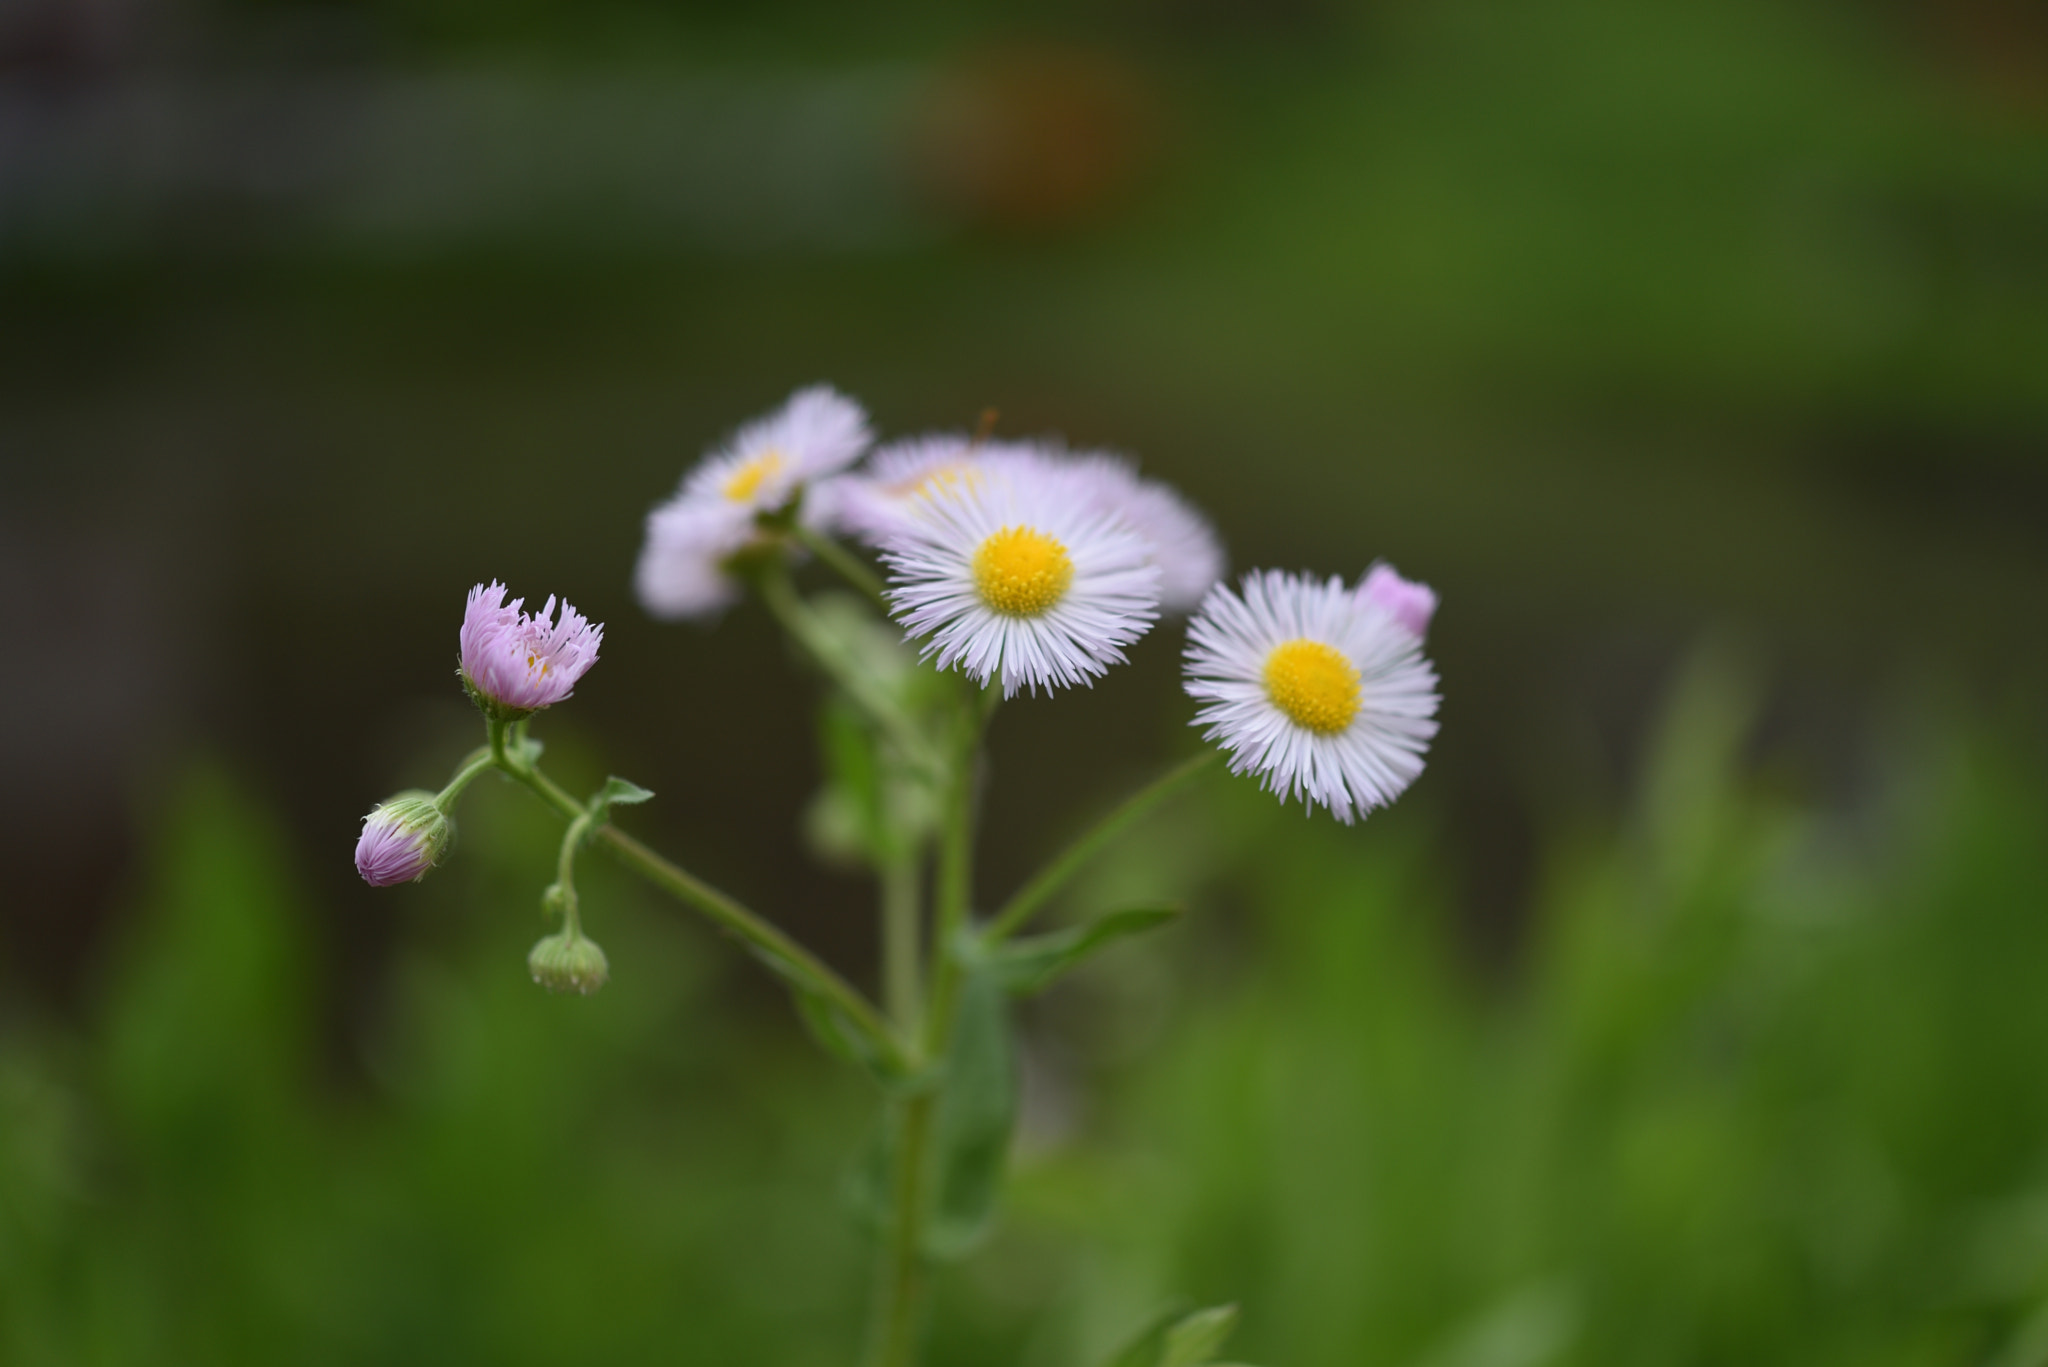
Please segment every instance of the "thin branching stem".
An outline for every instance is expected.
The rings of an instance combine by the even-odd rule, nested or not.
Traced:
[[[707,917],[721,930],[747,947],[761,962],[791,986],[828,1004],[860,1035],[873,1055],[894,1071],[908,1071],[909,1060],[903,1044],[864,995],[781,930],[735,900],[608,823],[596,829],[594,837],[636,873]],[[587,820],[587,808],[532,764],[506,752],[502,724],[493,724],[493,752],[506,773],[529,788],[569,821]]]
[[[1011,897],[982,932],[986,943],[998,943],[1020,929],[1037,909],[1058,892],[1075,873],[1104,846],[1173,791],[1213,763],[1219,751],[1206,750],[1173,767],[1125,799],[1064,850]]]

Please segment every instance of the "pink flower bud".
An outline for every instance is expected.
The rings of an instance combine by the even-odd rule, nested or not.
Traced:
[[[381,887],[420,879],[436,864],[452,836],[452,824],[437,805],[434,795],[421,791],[404,792],[380,805],[366,816],[355,854],[356,868],[369,885]]]
[[[574,684],[596,660],[604,629],[562,602],[558,619],[553,595],[538,614],[522,614],[523,598],[505,605],[506,588],[494,580],[488,587],[479,584],[470,591],[460,635],[460,663],[464,680],[486,712],[501,720],[516,719],[569,697]]]
[[[1386,612],[1418,639],[1425,635],[1438,601],[1436,593],[1426,584],[1405,579],[1390,565],[1383,562],[1373,566],[1357,590],[1359,599]]]

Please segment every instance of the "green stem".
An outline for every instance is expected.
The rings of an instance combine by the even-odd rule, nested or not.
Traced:
[[[940,1089],[928,1087],[898,1101],[895,1133],[897,1149],[888,1244],[877,1290],[878,1304],[872,1360],[876,1367],[911,1367],[915,1363],[929,1289],[929,1269],[923,1241],[932,1179],[929,1168]],[[955,940],[967,921],[971,894],[974,802],[982,733],[994,705],[995,694],[965,697],[956,719],[936,881],[934,926],[929,952],[930,994],[924,1018],[922,1059],[943,1062],[949,1051],[960,982]]]
[[[703,914],[728,935],[744,944],[763,964],[792,987],[830,1005],[862,1037],[874,1056],[895,1070],[907,1071],[910,1063],[903,1046],[867,998],[807,950],[757,914],[607,823],[595,833],[627,867]],[[584,806],[535,767],[511,761],[504,751],[502,724],[492,724],[493,751],[503,769],[571,821],[589,819]]]
[[[762,574],[758,582],[763,600],[778,620],[835,683],[888,735],[909,763],[928,770],[934,766],[930,744],[904,710],[872,674],[851,655],[796,592],[786,573],[778,569]]]
[[[571,819],[565,831],[558,856],[558,870],[557,885],[560,890],[565,932],[573,939],[580,935],[580,909],[573,879],[575,853],[587,836],[590,828],[591,814],[587,808],[583,813]]]
[[[986,943],[997,943],[1014,933],[1100,849],[1184,782],[1206,769],[1220,752],[1208,749],[1172,768],[1124,800],[1016,892],[991,921],[983,933]]]
[[[450,812],[455,801],[466,787],[479,775],[497,764],[497,756],[488,748],[482,748],[469,755],[444,789],[435,797],[435,804],[445,816]]]
[[[798,524],[792,528],[792,536],[852,586],[875,603],[887,614],[891,606],[885,595],[882,582],[866,564],[835,539]]]
[[[904,1038],[916,1038],[921,1028],[920,938],[920,885],[918,853],[889,858],[880,871],[882,923],[883,1003],[890,1018]]]

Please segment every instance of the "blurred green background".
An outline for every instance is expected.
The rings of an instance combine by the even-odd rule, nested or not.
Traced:
[[[935,1361],[1074,1367],[1176,1299],[1243,1304],[1233,1354],[1257,1363],[1507,1367],[1571,1363],[2048,1364],[2048,444],[2048,16],[2025,0],[1539,0],[505,6],[7,0],[0,25],[0,554],[14,622],[0,703],[0,1363],[849,1361],[869,1256],[839,1200],[872,1100],[816,1052],[761,976],[693,922],[596,868],[585,899],[615,982],[591,1001],[548,999],[524,978],[554,832],[515,790],[479,787],[453,864],[420,887],[373,893],[347,863],[361,812],[392,789],[438,782],[476,728],[449,674],[463,590],[494,575],[608,622],[604,662],[542,729],[569,777],[624,773],[660,794],[628,823],[865,978],[874,970],[868,888],[805,857],[796,827],[817,780],[812,682],[751,610],[708,630],[651,623],[628,588],[641,518],[722,431],[819,378],[860,396],[889,434],[975,421],[1126,450],[1212,511],[1235,563],[1354,575],[1380,555],[1438,587],[1444,731],[1414,792],[1350,831],[1219,778],[1146,826],[1069,903],[1174,893],[1192,912],[1027,1011],[1025,1111],[1005,1232],[946,1282]],[[1094,691],[1006,708],[996,730],[979,894],[996,899],[1114,795],[1189,745],[1171,624]]]

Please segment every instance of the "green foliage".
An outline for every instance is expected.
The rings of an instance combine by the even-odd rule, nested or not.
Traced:
[[[1063,978],[1058,1009],[1004,1030],[1005,993],[986,970],[970,978],[945,1120],[947,1253],[974,1244],[1007,1164],[1001,1229],[946,1275],[932,1359],[1052,1367],[1103,1360],[1148,1313],[1190,1295],[1245,1307],[1231,1353],[1258,1364],[1543,1367],[1565,1364],[2035,1364],[2048,1334],[2048,1087],[2041,1086],[2048,956],[2048,784],[2004,747],[1960,743],[1901,770],[1855,813],[1826,815],[1759,788],[1734,761],[1747,729],[1740,676],[1705,667],[1681,688],[1632,817],[1617,830],[1562,823],[1547,844],[1538,918],[1511,981],[1484,983],[1461,961],[1422,811],[1377,816],[1360,832],[1283,811],[1247,784],[1215,783],[1186,829],[1110,857],[1089,893],[1144,882],[1190,900],[1181,931]],[[0,1360],[8,1363],[742,1361],[842,1364],[856,1357],[871,1249],[831,1197],[875,1099],[744,995],[759,982],[731,950],[591,859],[586,897],[603,900],[618,982],[590,1000],[533,992],[504,894],[543,875],[512,793],[480,788],[465,858],[399,900],[403,948],[363,1020],[339,1032],[313,988],[311,920],[268,815],[219,776],[200,773],[168,805],[130,931],[81,1024],[8,1020],[0,1036]],[[1202,1363],[1220,1350],[1194,1323],[1172,1341]],[[1184,1311],[1155,1322],[1155,1362]]]

